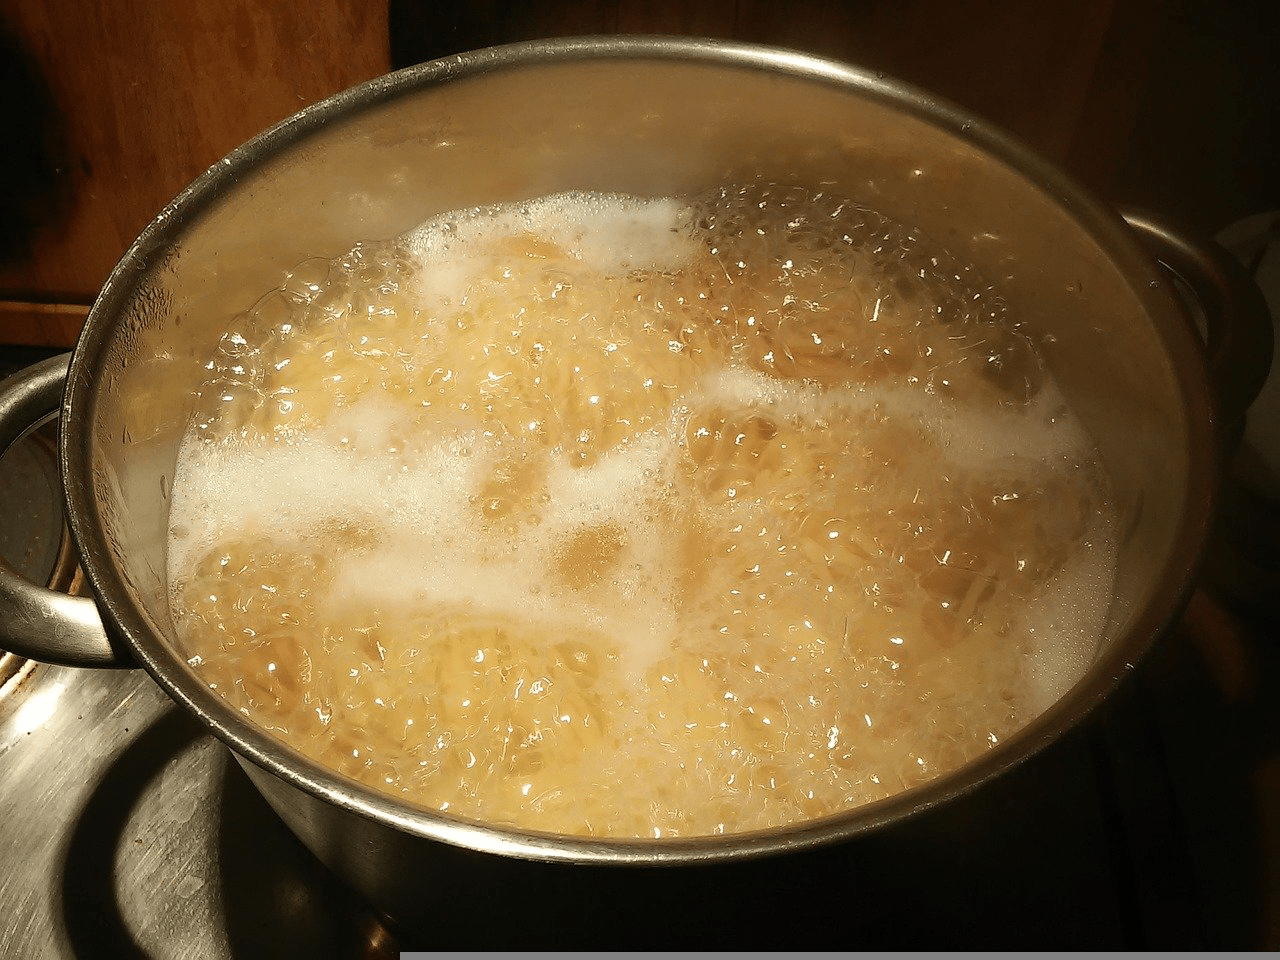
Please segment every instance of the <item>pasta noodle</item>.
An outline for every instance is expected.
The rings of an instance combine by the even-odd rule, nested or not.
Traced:
[[[363,244],[336,261],[308,261],[231,325],[214,352],[175,480],[169,560],[173,612],[189,662],[229,703],[275,735],[348,776],[416,804],[479,820],[570,834],[663,837],[746,831],[827,815],[924,783],[990,750],[1050,704],[1083,672],[1101,632],[1114,569],[1114,522],[1097,454],[995,288],[916,234],[846,199],[799,188],[755,183],[684,200],[577,194],[442,215],[396,241]]]

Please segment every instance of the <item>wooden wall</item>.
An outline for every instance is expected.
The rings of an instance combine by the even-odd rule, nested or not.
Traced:
[[[0,267],[0,341],[65,345],[78,333],[84,310],[128,245],[157,212],[189,182],[239,144],[306,105],[388,70],[387,0],[0,0],[6,58],[15,83],[0,101],[0,126],[21,129],[24,142],[12,143],[0,161],[0,191],[17,195],[3,203],[6,258]]]
[[[412,0],[391,0],[393,61],[403,64],[505,41],[574,34],[667,33],[724,38],[789,47],[843,60],[922,86],[1010,129],[1056,161],[1076,157],[1084,166],[1100,166],[1098,148],[1112,142],[1122,145],[1130,127],[1143,72],[1159,39],[1165,0],[793,0],[551,0],[525,4],[502,0],[472,0],[465,4]]]
[[[1105,194],[1121,163],[1164,0],[1083,0],[1053,4],[1022,0],[594,0],[436,2],[430,0],[0,0],[6,99],[0,101],[0,127],[15,132],[0,161],[0,343],[70,344],[96,291],[134,236],[183,186],[235,146],[303,106],[403,63],[507,40],[584,33],[683,33],[773,43],[846,59],[924,86],[1012,130]]]

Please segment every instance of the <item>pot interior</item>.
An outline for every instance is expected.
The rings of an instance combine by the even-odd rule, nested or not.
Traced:
[[[361,240],[396,237],[438,212],[574,190],[665,196],[695,194],[718,185],[757,180],[824,186],[919,230],[997,283],[1100,449],[1115,486],[1124,532],[1107,632],[1089,675],[994,763],[1010,762],[1070,723],[1105,693],[1173,614],[1203,532],[1209,495],[1207,393],[1196,345],[1173,293],[1115,216],[1092,202],[1060,174],[996,132],[912,90],[843,66],[777,51],[689,41],[612,40],[516,45],[413,68],[337,96],[272,129],[214,166],[161,214],[117,268],[94,309],[75,357],[67,398],[64,460],[74,531],[110,628],[124,635],[162,685],[247,756],[336,797],[343,789],[307,763],[242,722],[201,686],[174,647],[164,575],[169,483],[202,365],[227,324],[307,257],[336,257]],[[357,789],[341,801],[368,805]]]

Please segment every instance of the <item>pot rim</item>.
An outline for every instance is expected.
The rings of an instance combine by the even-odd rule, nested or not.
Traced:
[[[724,861],[799,850],[867,834],[979,789],[987,780],[1030,759],[1077,725],[1107,699],[1151,644],[1176,618],[1190,591],[1216,499],[1216,456],[1191,457],[1184,513],[1152,599],[1086,675],[1050,708],[982,758],[918,787],[824,818],[758,832],[656,840],[585,838],[493,826],[414,806],[347,779],[293,750],[243,717],[202,684],[194,683],[188,665],[161,640],[162,632],[138,604],[111,556],[90,475],[91,424],[97,374],[123,308],[158,255],[237,179],[324,126],[414,91],[497,72],[578,61],[675,61],[767,73],[848,90],[928,122],[1007,165],[1051,196],[1124,272],[1162,342],[1181,396],[1191,452],[1216,450],[1210,392],[1193,327],[1154,264],[1118,216],[1012,136],[955,105],[879,73],[805,53],[753,44],[690,38],[639,36],[538,40],[488,48],[409,67],[346,90],[306,108],[238,147],[185,188],[140,235],[108,278],[91,311],[72,358],[61,413],[60,457],[70,529],[110,634],[121,640],[166,693],[236,752],[291,785],[343,809],[415,836],[479,851],[536,860],[619,865],[661,865]]]

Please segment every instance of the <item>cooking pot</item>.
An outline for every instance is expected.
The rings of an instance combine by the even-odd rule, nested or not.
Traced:
[[[115,268],[94,305],[74,352],[19,373],[0,390],[0,445],[6,446],[60,404],[60,458],[69,528],[97,602],[47,592],[0,570],[1,647],[40,660],[83,666],[141,666],[180,705],[226,743],[273,808],[318,857],[394,917],[424,923],[478,897],[503,900],[498,922],[520,903],[542,911],[633,884],[639,866],[680,875],[690,893],[714,882],[714,871],[776,855],[836,848],[976,791],[1073,729],[1110,694],[1181,609],[1208,533],[1225,444],[1270,366],[1271,334],[1262,297],[1224,254],[1194,246],[1148,217],[1122,218],[1007,136],[946,103],[882,76],[789,51],[669,37],[524,42],[423,64],[348,90],[279,124],[214,165],[159,213]],[[575,190],[674,196],[755,179],[825,185],[919,230],[996,281],[1096,443],[1113,480],[1124,532],[1105,634],[1084,677],[1045,713],[980,760],[927,785],[840,815],[779,829],[734,836],[655,841],[570,838],[487,825],[417,808],[334,774],[255,727],[201,683],[175,645],[164,572],[170,480],[203,365],[228,321],[307,257],[335,257],[363,239],[395,237],[441,211]]]

